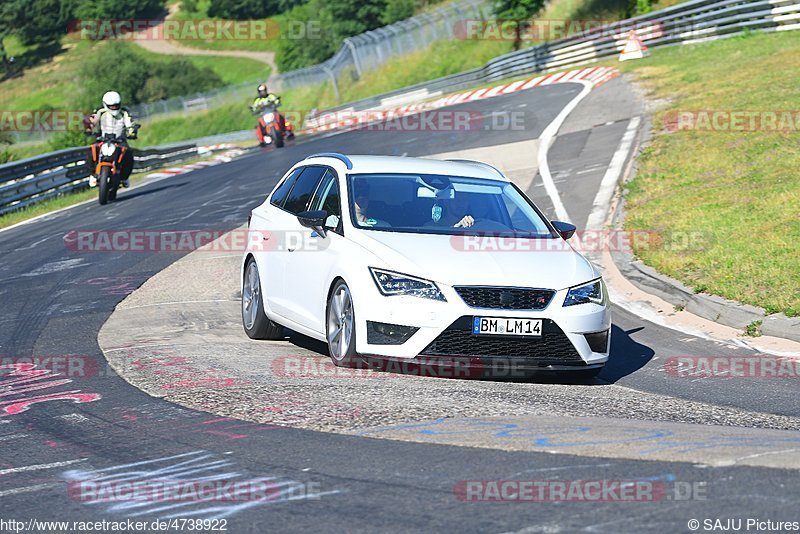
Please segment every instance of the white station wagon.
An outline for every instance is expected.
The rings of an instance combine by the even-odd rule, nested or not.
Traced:
[[[608,359],[611,322],[606,288],[596,268],[565,241],[576,231],[572,224],[548,221],[530,199],[496,168],[481,162],[323,153],[311,156],[292,167],[262,204],[252,211],[249,222],[251,244],[242,261],[242,311],[244,330],[254,339],[282,339],[282,326],[327,343],[331,359],[338,366],[354,366],[367,359],[412,362],[460,362],[486,369],[509,369],[570,371],[583,378],[596,375]]]

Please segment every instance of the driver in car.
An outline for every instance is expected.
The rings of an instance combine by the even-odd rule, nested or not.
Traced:
[[[452,198],[442,200],[441,205],[437,202],[434,206],[432,213],[432,221],[438,226],[450,226],[458,228],[467,228],[473,226],[475,220],[473,216],[468,214],[469,208],[469,199],[463,194],[459,194],[455,192]],[[437,220],[437,210],[439,218]]]

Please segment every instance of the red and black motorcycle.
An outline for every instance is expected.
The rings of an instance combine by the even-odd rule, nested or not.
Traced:
[[[261,147],[273,144],[278,148],[282,148],[287,140],[293,139],[294,135],[293,126],[278,109],[280,101],[278,100],[273,103],[265,105],[253,110],[253,114],[259,117],[256,129],[256,135]]]

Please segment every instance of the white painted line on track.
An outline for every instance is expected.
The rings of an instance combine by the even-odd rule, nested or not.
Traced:
[[[43,464],[37,464],[13,468],[9,468],[0,470],[0,476],[13,473],[35,471],[67,466],[72,464],[86,461],[86,457],[81,459],[79,459]]]
[[[572,83],[578,83],[584,86],[582,91],[567,104],[550,124],[545,129],[540,137],[540,149],[538,155],[538,169],[546,191],[552,202],[558,219],[564,222],[570,222],[570,218],[560,197],[557,187],[555,186],[548,162],[548,151],[559,129],[567,117],[574,109],[591,91],[593,87],[592,83],[581,80],[576,80]]]
[[[41,484],[24,487],[16,488],[5,490],[0,491],[0,497],[19,494],[24,493],[29,493],[46,489],[62,486],[62,483],[47,483],[45,484]]]
[[[605,222],[607,213],[617,185],[635,138],[636,132],[641,122],[639,115],[631,118],[617,150],[614,154],[601,182],[600,186],[593,202],[592,210],[587,220],[585,229],[590,231],[601,230]]]

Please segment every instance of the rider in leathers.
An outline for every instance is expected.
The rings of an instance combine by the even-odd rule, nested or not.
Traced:
[[[128,147],[120,164],[121,185],[129,188],[129,177],[133,169],[134,158],[133,151],[127,143],[127,139],[136,139],[139,125],[135,123],[128,110],[122,107],[120,94],[112,90],[103,95],[103,106],[94,112],[89,118],[86,124],[86,133],[97,135],[115,134],[123,146]],[[90,179],[90,186],[94,187],[97,182],[94,172],[97,162],[90,157],[92,164],[92,175]]]

